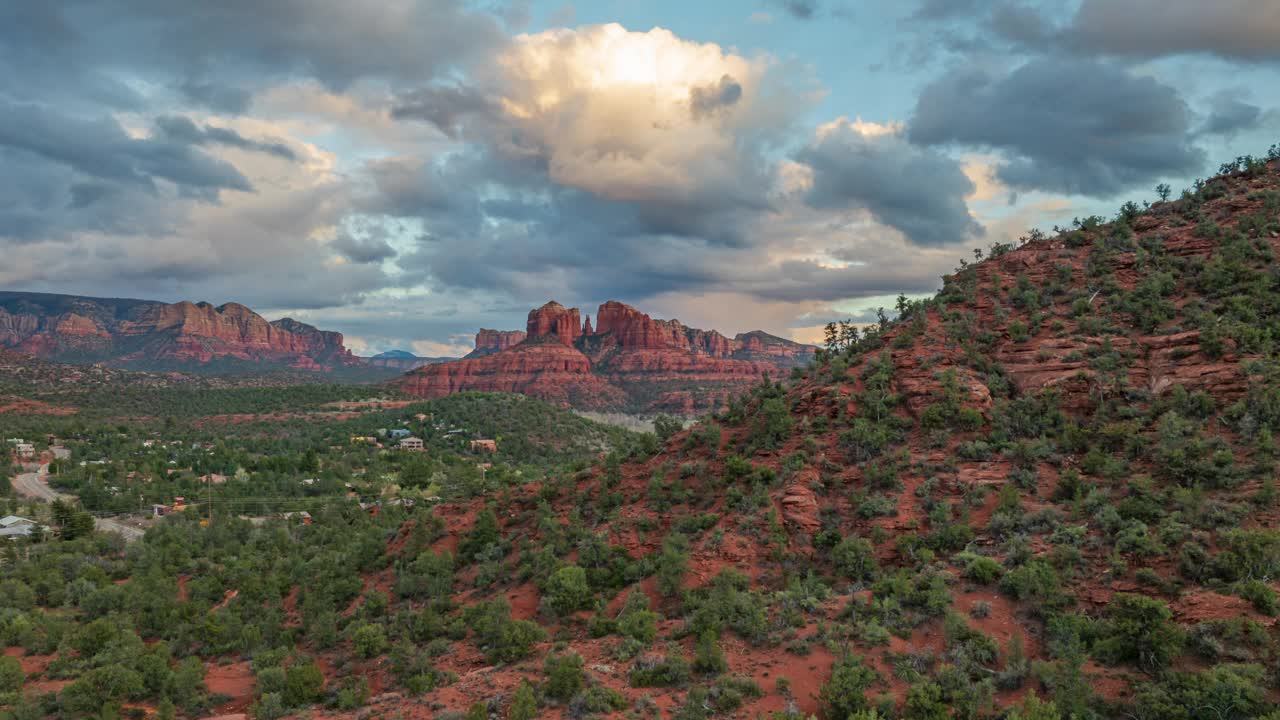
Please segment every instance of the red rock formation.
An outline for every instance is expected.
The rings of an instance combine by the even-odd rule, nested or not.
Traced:
[[[582,323],[580,317],[580,311],[576,308],[568,309],[552,300],[540,308],[530,311],[527,324],[527,337],[532,338],[547,336],[554,336],[567,345],[572,345],[582,334]]]
[[[526,332],[517,330],[507,331],[488,329],[480,329],[476,334],[474,350],[465,357],[472,358],[481,357],[505,350],[525,340],[527,336]]]
[[[684,337],[683,328],[677,321],[654,321],[647,315],[632,307],[616,301],[609,301],[599,307],[597,315],[597,334],[611,334],[613,342],[625,351],[640,349],[660,349],[671,348],[688,349],[688,340]]]
[[[761,333],[751,334],[759,361],[737,357],[742,345],[717,332],[688,328],[676,320],[656,320],[634,308],[612,300],[600,306],[593,331],[589,316],[579,325],[579,311],[551,302],[529,313],[527,340],[511,347],[481,353],[481,346],[498,346],[496,331],[482,331],[477,337],[477,350],[462,361],[421,368],[396,384],[414,395],[433,397],[466,390],[514,391],[592,409],[625,408],[690,414],[723,406],[730,394],[748,387],[766,373],[776,377],[798,359],[812,357],[812,348]],[[570,355],[548,351],[547,345],[573,346]],[[555,389],[555,382],[568,383],[568,390]],[[535,353],[525,346],[538,346]]]
[[[232,302],[215,308],[208,303],[181,302],[172,304],[146,301],[102,299],[30,293],[0,293],[0,343],[44,359],[98,362],[136,367],[160,365],[202,365],[218,360],[235,360],[317,370],[361,364],[345,347],[341,333],[323,331],[289,318],[270,323],[247,307]]]
[[[422,367],[392,382],[392,386],[417,397],[434,398],[464,391],[516,392],[537,397],[560,405],[582,407],[612,407],[626,402],[623,394],[604,380],[593,374],[590,360],[579,351],[560,342],[557,336],[550,334],[523,342],[506,350],[482,357],[443,363]]]
[[[801,344],[760,331],[754,331],[736,335],[732,341],[734,347],[732,356],[739,359],[770,363],[782,368],[796,367],[805,365],[813,359],[815,350],[813,346]]]

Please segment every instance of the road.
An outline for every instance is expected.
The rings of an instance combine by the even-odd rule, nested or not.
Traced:
[[[48,471],[48,464],[28,464],[23,468],[28,471],[17,475],[13,479],[12,485],[20,495],[48,502],[60,499],[70,502],[77,500],[74,496],[59,493],[47,485]],[[123,523],[112,518],[95,517],[95,529],[104,532],[116,532],[130,542],[140,539],[144,534],[144,530]],[[63,448],[55,448],[55,454],[62,459],[70,454]]]

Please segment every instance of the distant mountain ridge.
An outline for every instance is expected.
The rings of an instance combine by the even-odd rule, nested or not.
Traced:
[[[452,357],[420,357],[409,351],[398,349],[394,349],[371,356],[359,358],[366,364],[371,367],[388,369],[403,372],[407,372],[423,366],[457,359]]]
[[[755,330],[730,338],[716,331],[687,327],[677,320],[657,320],[631,306],[612,300],[599,306],[595,325],[578,310],[552,301],[529,313],[526,331],[481,329],[476,336],[476,349],[461,360],[422,367],[393,382],[400,390],[430,399],[468,390],[516,392],[581,409],[614,409],[692,413],[720,406],[728,395],[745,388],[766,374],[777,377],[812,360],[816,348]]]
[[[289,317],[270,322],[246,306],[231,302],[214,307],[211,303],[182,301],[176,303],[131,299],[102,298],[44,293],[0,291],[0,345],[41,359],[77,363],[101,363],[116,367],[144,370],[165,369],[220,369],[278,367],[321,372],[363,364],[344,346],[342,333],[321,330]]]

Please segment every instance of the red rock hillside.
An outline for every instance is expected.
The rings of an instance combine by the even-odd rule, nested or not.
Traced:
[[[587,472],[432,508],[434,551],[458,559],[447,603],[434,596],[422,606],[459,607],[466,624],[432,660],[456,679],[418,702],[460,717],[574,717],[595,698],[607,717],[897,719],[1275,720],[1280,702],[1280,504],[1275,485],[1280,427],[1280,148],[1270,163],[1247,158],[1178,200],[1156,203],[1146,212],[1129,202],[1112,223],[1089,217],[1051,238],[1034,231],[1018,245],[994,245],[980,264],[963,264],[932,301],[904,302],[899,319],[842,339],[789,385],[758,384],[711,419],[670,436],[656,455],[609,459]],[[597,321],[609,334],[586,337],[590,358],[605,345],[661,345],[664,330],[621,308],[609,308]],[[471,630],[484,606],[527,640],[522,646]],[[536,714],[516,714],[525,681],[547,697]],[[396,697],[359,712],[391,716],[412,706]],[[555,699],[563,659],[573,662],[575,685]],[[393,563],[403,578],[424,555],[408,552]]]
[[[765,374],[776,376],[806,363],[813,355],[814,348],[756,331],[729,338],[717,332],[686,327],[677,320],[656,320],[636,309],[613,300],[600,305],[595,326],[575,308],[567,308],[553,301],[529,313],[526,332],[481,330],[476,337],[476,350],[460,361],[421,368],[394,382],[397,387],[420,397],[432,398],[463,391],[495,391],[523,393],[565,405],[589,409],[622,409],[677,412],[687,414],[721,406],[729,394],[745,388]]]
[[[345,348],[341,333],[323,331],[290,318],[270,322],[243,305],[229,303],[216,307],[208,303],[179,302],[171,304],[141,300],[107,299],[36,293],[0,292],[0,345],[43,359],[70,362],[93,362],[138,369],[207,366],[214,363],[262,364],[308,370],[323,370],[362,364]]]

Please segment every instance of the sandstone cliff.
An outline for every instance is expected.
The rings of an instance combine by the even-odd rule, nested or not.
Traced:
[[[341,333],[322,331],[310,325],[288,318],[270,322],[243,305],[232,303],[216,306],[202,302],[165,303],[149,301],[93,298],[36,293],[0,292],[0,345],[44,359],[73,362],[97,362],[131,368],[206,366],[215,363],[241,363],[247,367],[266,365],[318,371],[358,365],[362,362],[345,348]]]
[[[506,331],[481,328],[477,333],[475,340],[475,349],[465,357],[469,359],[484,356],[505,350],[525,340],[527,332],[518,330]]]

